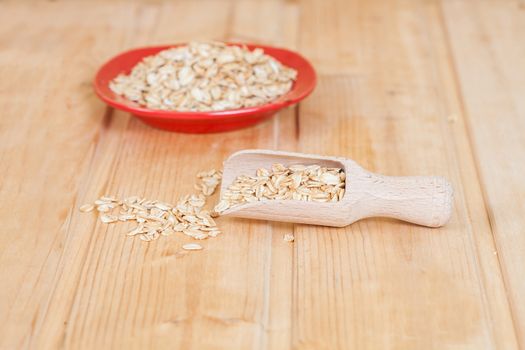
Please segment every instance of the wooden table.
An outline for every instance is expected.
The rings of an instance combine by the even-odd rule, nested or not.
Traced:
[[[103,1],[0,1],[0,228],[0,349],[175,349],[512,349],[525,346],[525,43],[525,2],[510,0],[280,1],[183,0],[131,2]],[[442,229],[429,229],[386,219],[368,219],[342,229],[221,218],[222,236],[204,242],[205,250],[185,255],[178,254],[186,236],[164,237],[150,244],[126,237],[124,225],[104,225],[77,210],[79,205],[105,193],[121,196],[134,194],[171,201],[190,191],[197,171],[220,166],[226,155],[244,148],[270,148],[351,157],[371,170],[392,175],[440,175],[448,177],[455,187],[455,208],[451,222]],[[318,88],[305,102],[256,127],[229,133],[202,135],[168,133],[147,127],[127,114],[107,108],[94,94],[90,83],[98,66],[116,53],[132,47],[207,38],[247,41],[295,48],[311,60],[319,73]],[[282,240],[287,232],[296,235],[293,245]]]

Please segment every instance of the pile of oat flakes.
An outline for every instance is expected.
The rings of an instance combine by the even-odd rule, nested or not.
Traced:
[[[212,213],[205,209],[206,199],[214,193],[222,178],[222,172],[214,170],[202,172],[197,175],[198,181],[194,188],[198,189],[198,193],[181,197],[176,205],[156,200],[150,200],[136,196],[127,197],[122,200],[112,196],[104,196],[98,199],[92,204],[86,204],[80,207],[81,212],[89,212],[95,209],[100,213],[100,221],[107,224],[118,222],[126,222],[130,221],[136,224],[126,235],[131,236],[137,236],[144,241],[156,240],[161,236],[168,236],[176,232],[180,232],[195,239],[200,240],[216,236],[221,233],[212,217]]]
[[[221,233],[214,219],[229,208],[255,201],[280,199],[325,202],[342,200],[345,190],[345,174],[342,169],[324,167],[317,165],[293,165],[286,167],[281,164],[275,164],[269,169],[257,169],[255,176],[239,175],[224,192],[219,202],[212,211],[205,209],[208,197],[214,194],[222,179],[222,172],[214,169],[197,174],[196,194],[185,195],[174,205],[156,200],[150,200],[136,196],[127,197],[122,200],[112,196],[104,196],[98,199],[92,204],[86,204],[80,207],[81,212],[99,211],[100,221],[107,224],[118,222],[134,222],[135,226],[126,234],[130,236],[138,236],[141,240],[149,242],[157,239],[161,236],[169,236],[178,231],[197,240],[215,237]],[[195,243],[183,245],[185,250],[201,250],[201,246]],[[293,235],[286,234],[283,239],[288,242],[293,242]]]
[[[286,167],[281,164],[274,164],[271,169],[258,169],[255,176],[242,175],[237,177],[229,187],[222,193],[221,200],[214,210],[220,214],[231,207],[245,203],[263,200],[297,200],[323,202],[338,201],[343,198],[345,190],[345,173],[339,168],[329,168],[316,165],[293,165]]]
[[[262,105],[274,100],[291,90],[293,83],[297,76],[297,71],[282,64],[259,48],[251,51],[244,46],[231,46],[218,42],[193,42],[186,45],[164,50],[155,55],[146,57],[134,67],[128,75],[122,74],[111,81],[109,87],[113,92],[150,109],[189,111],[217,111]]]

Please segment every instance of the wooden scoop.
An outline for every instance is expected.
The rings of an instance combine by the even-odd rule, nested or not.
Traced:
[[[428,176],[393,177],[380,175],[369,172],[353,161],[345,158],[266,150],[243,150],[233,154],[225,161],[221,189],[221,195],[238,175],[254,175],[257,169],[262,168],[270,169],[272,164],[280,163],[286,166],[297,164],[310,165],[315,164],[328,167],[342,168],[346,175],[346,187],[343,199],[337,202],[319,202],[295,200],[265,200],[236,205],[221,214],[237,217],[341,227],[351,224],[361,219],[371,217],[389,217],[429,227],[438,227],[444,225],[451,217],[453,191],[449,182],[442,177]]]

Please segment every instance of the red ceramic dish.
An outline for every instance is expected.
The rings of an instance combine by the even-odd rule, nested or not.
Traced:
[[[193,133],[206,133],[226,131],[246,127],[257,123],[272,116],[278,111],[283,108],[297,103],[309,95],[313,90],[316,84],[316,74],[311,64],[299,54],[289,50],[262,45],[244,44],[251,50],[258,47],[263,49],[265,53],[273,57],[283,64],[298,71],[297,79],[289,92],[270,103],[254,107],[230,110],[207,112],[187,112],[156,110],[149,109],[126,99],[112,92],[109,87],[109,83],[113,78],[122,73],[129,73],[134,66],[146,56],[154,55],[159,51],[184,44],[173,45],[141,48],[125,52],[109,60],[98,71],[94,80],[94,88],[97,95],[110,106],[129,112],[147,124],[164,130]],[[240,44],[232,43],[228,45],[242,45]]]

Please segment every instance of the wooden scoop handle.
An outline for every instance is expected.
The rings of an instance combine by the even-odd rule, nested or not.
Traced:
[[[393,218],[429,227],[439,227],[445,224],[450,218],[452,209],[453,191],[449,182],[445,178],[435,176],[429,177],[418,176],[406,177],[393,177],[374,174],[369,174],[367,190],[364,196],[360,214],[362,218],[376,216]]]

